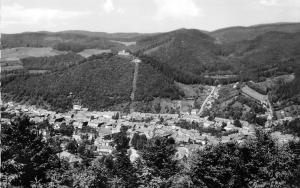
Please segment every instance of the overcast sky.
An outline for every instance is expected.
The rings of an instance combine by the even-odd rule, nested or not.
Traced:
[[[15,33],[27,31],[39,31],[44,30],[51,31],[74,30],[82,30],[112,32],[159,32],[168,31],[180,28],[193,28],[205,30],[213,30],[224,27],[241,25],[246,26],[264,23],[281,22],[300,22],[300,0],[2,0],[1,13],[1,31],[4,33]]]

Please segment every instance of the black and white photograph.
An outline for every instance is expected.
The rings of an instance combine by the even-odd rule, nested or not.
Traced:
[[[300,0],[0,0],[0,73],[0,98],[1,118],[0,139],[0,188],[300,188]]]

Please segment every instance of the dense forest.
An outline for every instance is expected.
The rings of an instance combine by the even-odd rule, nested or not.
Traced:
[[[77,54],[73,53],[68,53],[66,54],[53,56],[45,57],[29,57],[21,59],[22,64],[25,69],[34,70],[43,70],[56,71],[65,69],[71,66],[79,64],[79,63],[84,61],[84,58],[81,56]]]
[[[128,47],[130,52],[142,60],[140,66],[137,93],[137,100],[151,100],[154,96],[166,97],[175,99],[181,96],[171,83],[175,81],[187,84],[199,84],[216,85],[247,81],[248,85],[259,92],[270,96],[271,102],[279,108],[293,104],[299,104],[299,80],[300,34],[297,28],[299,24],[294,26],[288,25],[291,30],[285,31],[281,25],[269,26],[262,26],[250,28],[238,28],[238,32],[242,32],[241,40],[221,43],[216,36],[226,33],[237,28],[228,28],[227,30],[214,33],[205,32],[193,29],[181,29],[169,32],[145,35],[129,34],[116,34],[111,36],[123,36],[128,42],[131,35],[133,40],[137,40],[137,45]],[[22,96],[27,96],[26,101],[33,96],[37,96],[37,93],[46,93],[54,98],[61,98],[60,102],[71,93],[76,93],[77,97],[83,100],[83,103],[92,109],[98,109],[127,102],[131,86],[130,80],[133,69],[129,60],[125,63],[119,58],[98,59],[103,63],[96,63],[96,56],[89,60],[84,59],[74,53],[89,48],[97,48],[104,49],[111,48],[113,52],[127,48],[122,44],[112,42],[106,33],[94,33],[79,31],[70,31],[70,33],[66,32],[51,33],[45,32],[3,35],[2,43],[4,48],[23,46],[43,47],[49,46],[62,51],[69,51],[68,54],[51,57],[30,57],[21,60],[25,69],[4,72],[1,80],[4,87],[3,91],[19,101],[23,100]],[[295,79],[291,82],[278,84],[272,88],[262,89],[248,81],[261,82],[268,78],[295,73]],[[49,70],[47,74],[39,75],[34,75],[26,70]],[[259,33],[247,38],[249,29]],[[110,65],[111,59],[115,59],[119,63]],[[46,96],[31,100],[35,101],[42,101]],[[65,85],[62,80],[56,81],[60,77],[66,80]],[[116,79],[123,79],[127,80],[122,83]],[[104,71],[103,67],[110,67],[108,71]],[[82,91],[86,91],[90,94],[85,96]],[[113,84],[109,85],[107,80],[112,80]],[[30,81],[36,86],[30,86]],[[96,99],[96,96],[101,96],[101,99]],[[37,82],[42,85],[39,89]],[[55,103],[50,100],[50,104],[59,104]],[[87,75],[82,74],[84,69]],[[84,83],[89,81],[95,84]],[[99,100],[103,102],[92,103]],[[96,69],[100,72],[93,73]],[[74,82],[69,80],[74,77]],[[96,90],[96,86],[102,88]],[[68,88],[67,84],[73,85]],[[55,93],[60,91],[64,94]],[[65,101],[72,101],[70,98]],[[72,74],[76,70],[76,75]],[[272,28],[276,28],[273,32]]]
[[[19,101],[28,98],[31,103],[41,103],[44,101],[49,104],[55,109],[60,111],[69,109],[72,105],[73,100],[82,100],[82,105],[92,109],[100,109],[120,102],[129,101],[129,97],[132,86],[132,79],[134,66],[128,60],[119,58],[118,57],[112,58],[112,54],[104,54],[97,59],[85,62],[63,71],[59,71],[49,74],[45,74],[37,76],[31,76],[27,78],[18,78],[3,87],[3,92],[12,95],[15,100]],[[74,93],[74,96],[70,97],[70,93]]]
[[[165,74],[172,77],[176,81],[188,84],[201,83],[213,85],[214,84],[224,84],[233,83],[239,81],[247,81],[252,80],[257,82],[262,81],[269,77],[293,73],[298,64],[293,62],[298,58],[300,49],[299,33],[266,32],[266,33],[250,40],[239,41],[234,43],[218,43],[212,38],[206,34],[196,30],[181,29],[172,32],[151,36],[138,41],[137,45],[130,50],[141,58],[151,58],[151,65],[159,69]]]
[[[117,43],[113,42],[108,39],[101,37],[94,36],[90,36],[79,33],[69,33],[59,32],[55,33],[49,32],[36,32],[38,33],[31,32],[26,33],[14,34],[3,34],[1,40],[2,48],[26,47],[52,47],[55,49],[63,51],[68,51],[79,52],[85,49],[92,48],[106,49],[115,48],[119,48],[124,45]]]
[[[174,80],[170,78],[161,73],[160,70],[155,70],[150,64],[142,63],[139,66],[139,73],[137,82],[137,86],[136,97],[138,101],[145,100],[150,101],[148,100],[153,100],[154,97],[161,97],[166,98],[177,99],[183,94],[180,94],[178,90],[175,86],[173,81]]]
[[[4,99],[12,99],[21,102],[27,102],[41,106],[46,107],[50,105],[51,109],[61,111],[69,110],[72,106],[73,102],[80,100],[83,106],[87,107],[92,110],[101,110],[119,104],[130,102],[130,94],[132,90],[132,84],[134,68],[134,63],[130,62],[131,59],[121,57],[110,54],[95,55],[85,59],[75,54],[69,54],[51,57],[29,58],[23,59],[24,67],[33,69],[40,66],[42,68],[49,69],[54,72],[39,75],[19,74],[15,76],[4,79],[3,86]],[[141,64],[139,70],[136,94],[138,100],[150,100],[154,97],[162,97],[179,98],[180,94],[175,87],[172,80],[153,68],[147,64]],[[71,66],[67,69],[63,68],[66,66]]]
[[[1,184],[5,186],[48,187],[145,187],[206,187],[210,188],[221,187],[298,187],[300,183],[299,143],[295,142],[284,144],[279,144],[271,138],[269,134],[261,130],[256,130],[255,139],[250,139],[242,145],[235,142],[221,143],[214,145],[209,145],[202,149],[194,151],[187,157],[179,159],[177,153],[177,144],[172,137],[156,137],[150,138],[135,135],[133,140],[128,137],[127,128],[123,126],[120,133],[113,137],[114,150],[111,154],[100,157],[95,157],[91,149],[87,146],[90,141],[84,138],[78,143],[72,139],[67,145],[67,150],[83,159],[81,163],[70,164],[66,160],[58,158],[57,153],[61,152],[60,141],[53,132],[52,136],[45,140],[39,132],[41,128],[51,127],[46,121],[37,126],[29,121],[27,116],[13,117],[11,125],[3,125],[1,137],[2,145],[1,160]],[[130,161],[130,155],[127,151],[132,143],[140,156],[133,162]]]

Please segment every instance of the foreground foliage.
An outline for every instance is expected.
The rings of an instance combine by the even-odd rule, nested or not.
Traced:
[[[112,154],[96,158],[87,155],[87,147],[82,148],[81,157],[89,159],[80,164],[71,164],[62,159],[58,159],[54,147],[57,147],[55,139],[43,141],[38,128],[35,124],[30,123],[28,117],[13,118],[12,125],[4,125],[1,136],[2,146],[1,184],[17,186],[22,185],[26,187],[120,187],[206,187],[210,188],[221,187],[296,187],[300,185],[299,143],[295,142],[288,144],[279,144],[266,133],[260,130],[256,130],[256,137],[241,144],[235,142],[225,143],[207,147],[179,160],[175,157],[177,153],[175,139],[166,137],[156,137],[140,142],[138,149],[139,158],[134,162],[130,162],[130,156],[127,150],[131,147],[126,127],[122,127],[121,132],[113,137],[115,149]],[[75,149],[72,153],[80,152]]]

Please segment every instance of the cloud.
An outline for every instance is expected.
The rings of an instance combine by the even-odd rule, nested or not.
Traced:
[[[292,7],[290,8],[300,7],[300,1],[298,0],[259,0],[259,3],[265,6],[269,6],[284,7]]]
[[[115,9],[114,5],[112,1],[113,0],[106,0],[104,4],[103,5],[104,10],[109,13],[110,12],[114,11]]]
[[[260,0],[260,3],[263,5],[270,6],[274,6],[278,4],[278,0]]]
[[[57,9],[41,8],[26,8],[16,3],[13,4],[9,5],[3,5],[2,8],[1,12],[2,16],[2,27],[6,27],[10,25],[16,24],[35,25],[39,24],[44,25],[55,25],[55,22],[58,22],[65,21],[72,18],[90,14],[86,11],[70,11]]]
[[[124,14],[125,12],[123,9],[118,7],[119,8],[116,8],[112,0],[105,0],[104,5],[103,3],[103,8],[106,13],[116,12],[116,13],[120,14]]]
[[[202,11],[195,3],[194,0],[154,0],[155,3],[158,9],[154,17],[154,19],[158,20],[162,20],[168,18],[179,19],[184,20],[190,18],[194,18],[199,16],[203,16]]]

